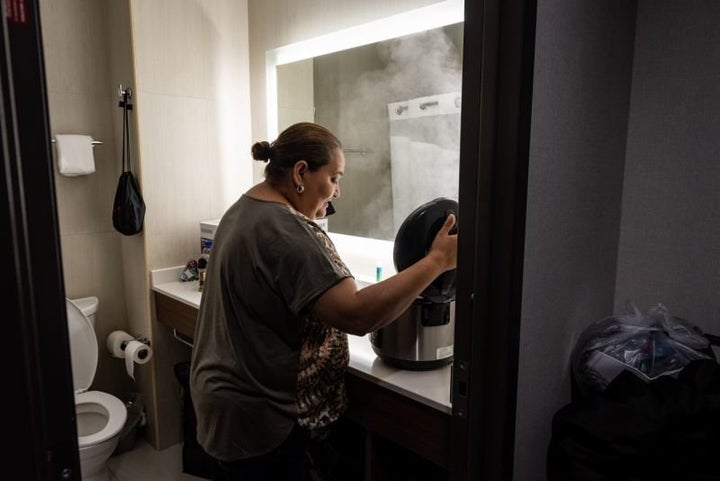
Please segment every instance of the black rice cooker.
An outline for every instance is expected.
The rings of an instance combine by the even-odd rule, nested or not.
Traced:
[[[370,339],[373,350],[382,360],[396,367],[412,370],[424,370],[436,368],[450,363],[453,358],[455,307],[455,290],[456,270],[451,270],[440,275],[418,296],[409,308],[390,324],[371,333]],[[445,198],[437,198],[418,207],[404,220],[395,238],[393,258],[397,273],[407,268],[425,256],[428,252],[437,233],[450,213],[457,215],[458,205],[456,201]]]

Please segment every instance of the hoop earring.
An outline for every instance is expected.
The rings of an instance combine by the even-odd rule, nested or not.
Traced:
[[[301,184],[297,186],[296,190],[298,194],[302,194],[304,191],[305,190],[304,185]]]

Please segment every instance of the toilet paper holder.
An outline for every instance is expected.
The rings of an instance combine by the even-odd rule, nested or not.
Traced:
[[[152,349],[149,338],[142,336],[134,336],[122,330],[117,330],[110,333],[106,341],[107,348],[113,357],[124,359],[125,367],[129,376],[134,380],[134,368],[136,364],[144,364],[150,361],[152,357]]]
[[[142,343],[150,347],[151,345],[150,341],[147,337],[143,336],[141,336],[136,338],[122,341],[120,345],[120,348],[124,351],[129,343],[129,342],[133,341],[137,341]]]
[[[140,359],[144,359],[149,356],[148,351],[152,349],[150,339],[145,336],[135,336],[119,329],[109,334],[106,340],[107,349],[113,357],[120,358],[125,358],[128,346],[140,344],[148,348],[140,351],[141,356]]]

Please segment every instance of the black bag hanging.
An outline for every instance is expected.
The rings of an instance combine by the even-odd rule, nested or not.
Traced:
[[[130,160],[129,121],[128,110],[133,109],[129,101],[130,89],[123,90],[120,86],[123,99],[120,104],[123,109],[124,118],[123,123],[123,142],[122,159],[123,171],[120,177],[114,200],[112,215],[113,225],[116,230],[125,235],[133,235],[142,231],[146,207],[138,183],[131,171]]]

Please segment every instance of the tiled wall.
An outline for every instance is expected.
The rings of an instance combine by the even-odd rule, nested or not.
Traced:
[[[42,0],[41,10],[52,133],[88,134],[105,143],[95,148],[96,174],[80,177],[55,176],[67,297],[99,296],[98,332],[101,354],[94,388],[115,393],[138,391],[144,395],[148,412],[148,439],[160,449],[180,440],[180,390],[172,368],[175,363],[189,359],[189,349],[173,339],[166,328],[155,325],[148,280],[149,268],[182,264],[199,253],[199,220],[218,217],[252,182],[249,154],[249,98],[247,22],[247,4],[233,1],[150,1]],[[134,151],[132,169],[140,181],[147,208],[143,234],[125,237],[112,228],[111,209],[121,165],[122,110],[117,106],[119,83],[134,90],[131,131]],[[150,337],[155,353],[153,361],[136,369],[136,384],[126,375],[123,362],[104,353],[104,339],[115,328]]]
[[[94,148],[95,174],[73,177],[60,176],[55,166],[55,181],[60,230],[66,297],[98,296],[100,302],[96,329],[100,350],[98,368],[92,388],[115,393],[138,389],[126,374],[122,360],[112,358],[104,348],[106,338],[111,330],[127,328],[121,235],[112,228],[111,214],[115,188],[121,171],[120,146],[114,126],[123,113],[117,106],[116,77],[110,74],[109,30],[118,28],[117,23],[109,22],[107,2],[91,0],[41,0],[40,7],[50,119],[51,134],[85,134],[104,143]],[[53,147],[53,155],[57,159],[57,149]],[[142,234],[134,242],[142,242]],[[138,263],[145,265],[141,257]]]
[[[201,220],[218,218],[253,183],[250,174],[250,150],[247,3],[227,0],[209,2],[197,0],[131,1],[132,28],[136,73],[137,111],[140,133],[140,152],[145,182],[153,187],[145,193],[148,206],[146,231],[149,269],[185,263],[190,257],[199,255],[199,224]]]
[[[140,158],[147,211],[145,221],[145,249],[148,270],[180,265],[199,255],[199,223],[203,220],[218,218],[252,183],[250,148],[250,128],[247,2],[231,0],[131,0],[132,41],[135,64],[136,115],[138,120]],[[175,364],[189,359],[191,350],[173,338],[169,329],[154,321],[154,310],[151,305],[148,323],[151,328],[155,355],[153,367],[155,402],[153,440],[159,449],[177,442],[181,437],[180,394],[173,368]]]

